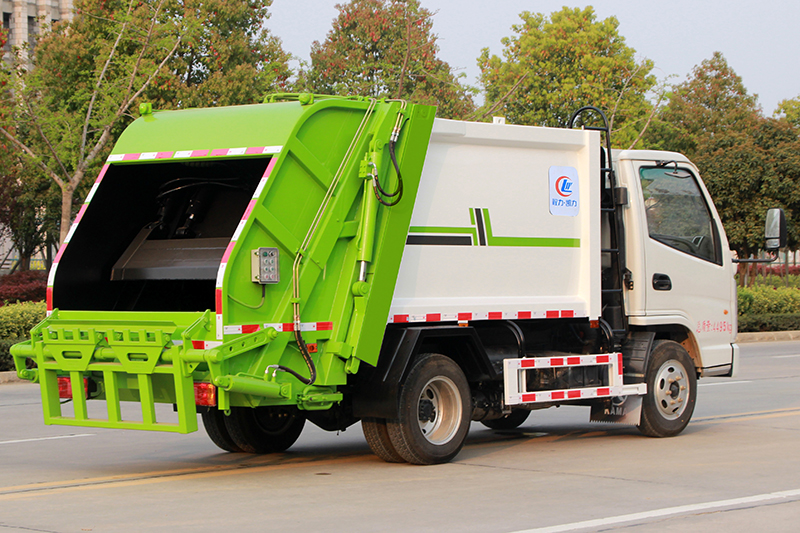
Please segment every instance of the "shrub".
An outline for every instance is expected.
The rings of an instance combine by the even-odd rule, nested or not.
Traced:
[[[0,371],[10,371],[15,370],[14,360],[10,354],[10,347],[15,344],[27,340],[27,337],[19,337],[21,338],[0,339]]]
[[[30,330],[46,317],[46,306],[44,302],[23,302],[0,307],[0,371],[14,370],[14,365],[9,350],[12,345],[30,338]]]
[[[43,271],[22,271],[0,277],[0,306],[5,302],[14,302],[39,301],[44,300],[46,294],[47,272]]]
[[[751,287],[739,287],[738,294],[739,315],[756,314],[785,314],[800,313],[800,290],[789,287],[776,287],[758,285]]]
[[[44,302],[24,302],[22,303],[10,304],[0,308],[0,339],[20,338],[19,337],[29,338],[30,330],[45,318],[46,314],[46,306]]]
[[[800,314],[750,314],[738,317],[738,332],[745,332],[789,331],[800,330]]]

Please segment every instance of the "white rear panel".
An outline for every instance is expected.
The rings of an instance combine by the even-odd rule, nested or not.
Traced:
[[[601,313],[600,265],[599,137],[597,132],[464,122],[436,119],[389,317],[390,322],[448,321],[511,318],[599,317]]]

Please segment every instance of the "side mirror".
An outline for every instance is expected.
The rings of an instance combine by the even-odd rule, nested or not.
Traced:
[[[787,236],[786,221],[784,211],[779,208],[772,208],[767,211],[765,227],[765,249],[768,251],[776,251],[786,246],[787,242]]]

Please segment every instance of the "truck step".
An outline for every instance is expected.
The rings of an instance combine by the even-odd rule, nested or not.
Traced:
[[[622,353],[607,353],[605,354],[583,355],[568,354],[544,357],[529,357],[504,360],[504,401],[507,406],[538,403],[567,401],[631,395],[641,395],[646,393],[646,384],[624,385],[623,380]],[[529,390],[528,372],[544,369],[559,368],[599,367],[606,367],[607,377],[606,385],[598,386],[549,390]]]

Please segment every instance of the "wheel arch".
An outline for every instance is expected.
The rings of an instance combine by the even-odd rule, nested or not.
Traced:
[[[678,323],[669,323],[665,324],[656,324],[644,326],[632,326],[631,335],[641,337],[652,336],[652,341],[659,340],[671,340],[683,346],[689,355],[695,367],[695,371],[699,373],[703,366],[702,355],[698,343],[694,334],[689,328],[682,324]],[[646,357],[640,370],[646,369],[647,358]]]
[[[353,384],[353,412],[356,417],[396,418],[398,406],[399,392],[415,359],[420,355],[426,353],[437,353],[451,358],[461,369],[469,382],[474,382],[493,379],[497,376],[479,336],[475,328],[454,326],[387,327],[377,366],[371,367],[364,366],[355,377]]]

